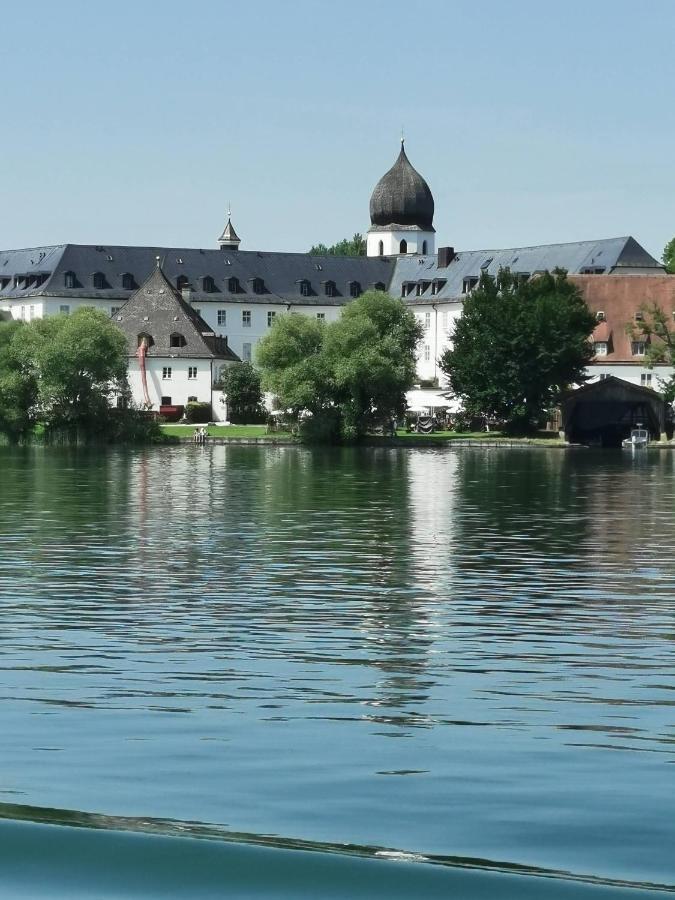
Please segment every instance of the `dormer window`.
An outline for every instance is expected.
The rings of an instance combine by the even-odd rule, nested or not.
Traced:
[[[416,295],[421,296],[425,293],[429,286],[430,282],[428,281],[419,281],[416,285]]]
[[[215,292],[216,288],[215,282],[213,276],[207,275],[202,277],[202,289],[204,292],[211,293]]]
[[[309,280],[305,279],[301,279],[299,282],[299,288],[301,296],[305,297],[310,296],[312,292],[311,288],[311,284]]]
[[[336,286],[334,281],[328,280],[325,284],[325,295],[328,297],[336,297]]]
[[[189,279],[184,275],[179,275],[176,279],[176,286],[179,291],[187,290],[189,287]]]
[[[605,312],[603,311],[597,311],[596,314],[596,319],[598,322],[605,321]]]
[[[431,292],[433,296],[438,295],[446,283],[446,279],[434,279],[431,284]]]
[[[101,290],[106,288],[106,282],[105,275],[101,272],[94,272],[92,278],[92,280],[94,289]]]
[[[254,293],[259,294],[264,293],[265,289],[264,283],[263,279],[259,277],[252,278],[252,289]]]
[[[137,345],[139,348],[143,344],[145,344],[146,349],[152,347],[154,344],[154,340],[150,334],[146,333],[138,333]]]
[[[181,348],[186,346],[186,340],[184,336],[179,333],[175,332],[170,335],[169,344],[170,348]]]
[[[64,284],[65,288],[71,288],[69,289],[75,288],[76,284],[76,277],[74,272],[69,271],[64,274]]]
[[[350,297],[355,298],[359,297],[361,293],[361,287],[359,281],[350,281],[348,284]]]
[[[241,290],[239,279],[234,276],[228,277],[228,291],[231,293],[239,293]]]
[[[608,353],[608,343],[606,342],[599,341],[594,343],[593,347],[595,356],[606,356]]]
[[[462,288],[462,294],[469,294],[477,285],[480,279],[476,276],[468,276],[463,279]]]
[[[133,290],[136,286],[134,276],[130,273],[122,273],[122,288],[125,290]]]
[[[635,312],[634,317],[634,321],[639,322],[645,321],[644,320],[644,316],[642,311],[639,310]]]

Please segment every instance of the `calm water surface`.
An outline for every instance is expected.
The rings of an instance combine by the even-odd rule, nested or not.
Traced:
[[[587,897],[652,897],[675,887],[675,454],[493,449],[318,450],[231,446],[126,452],[0,451],[0,895],[10,897]]]

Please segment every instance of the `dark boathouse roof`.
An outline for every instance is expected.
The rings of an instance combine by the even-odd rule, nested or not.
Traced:
[[[373,226],[385,227],[394,225],[414,226],[433,231],[434,202],[432,194],[426,181],[413,167],[407,157],[402,141],[399,155],[394,165],[380,180],[374,188],[370,201],[370,218]]]
[[[193,358],[213,358],[223,360],[239,361],[239,357],[230,349],[225,338],[218,337],[192,306],[183,300],[181,295],[168,280],[158,265],[153,272],[134,293],[114,317],[114,322],[126,336],[129,356],[135,356],[142,336],[148,338],[147,356],[152,357]]]

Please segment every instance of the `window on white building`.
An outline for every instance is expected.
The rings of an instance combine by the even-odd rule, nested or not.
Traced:
[[[226,310],[220,308],[217,312],[217,324],[220,326],[226,326]]]
[[[23,304],[21,307],[21,319],[24,320],[26,319],[26,308]]]
[[[122,307],[117,306],[113,306],[112,308],[111,306],[111,316],[113,316],[117,315],[117,314],[121,308]]]
[[[59,314],[69,315],[70,311],[70,306],[68,305],[60,305],[59,310]]]
[[[242,327],[251,327],[251,310],[242,310]]]
[[[431,324],[431,313],[429,312],[425,312],[424,315],[424,326],[425,330],[429,331]]]
[[[273,326],[276,315],[277,315],[276,311],[268,311],[267,314],[267,324],[268,328]]]
[[[646,348],[646,341],[631,341],[631,352],[633,356],[644,356]]]
[[[196,379],[197,377],[197,367],[195,366],[191,366],[189,367],[188,368],[188,379]]]
[[[172,373],[172,367],[163,367],[162,372],[162,378],[163,380],[167,380],[171,379]]]
[[[608,347],[607,342],[595,342],[593,346],[595,356],[606,356],[608,352]]]
[[[171,396],[162,396],[160,401],[162,406],[171,406],[172,404],[172,400]]]
[[[325,313],[323,312],[319,312],[316,314],[317,320],[325,320]]]
[[[447,333],[448,327],[448,313],[447,311],[443,311],[441,315],[442,326],[442,330]]]
[[[252,355],[251,352],[251,347],[252,347],[251,343],[242,343],[242,360],[250,363]]]
[[[424,360],[426,361],[430,361],[431,356],[430,355],[430,345],[425,343],[424,348]]]
[[[35,318],[35,307],[34,305],[30,305],[29,310],[29,320],[31,320]]]
[[[641,385],[648,387],[652,386],[652,373],[641,373]]]

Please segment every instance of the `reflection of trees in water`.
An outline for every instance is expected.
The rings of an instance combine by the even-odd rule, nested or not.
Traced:
[[[666,595],[674,573],[670,552],[675,528],[672,515],[674,461],[671,454],[651,452],[636,455],[612,451],[486,451],[462,454],[458,482],[456,526],[457,543],[455,592],[489,614],[507,608],[512,622],[521,616],[530,622],[575,618],[583,608],[592,608],[594,623],[611,628],[614,607],[634,604],[641,609],[650,590]],[[639,573],[649,566],[656,579],[648,584]]]

